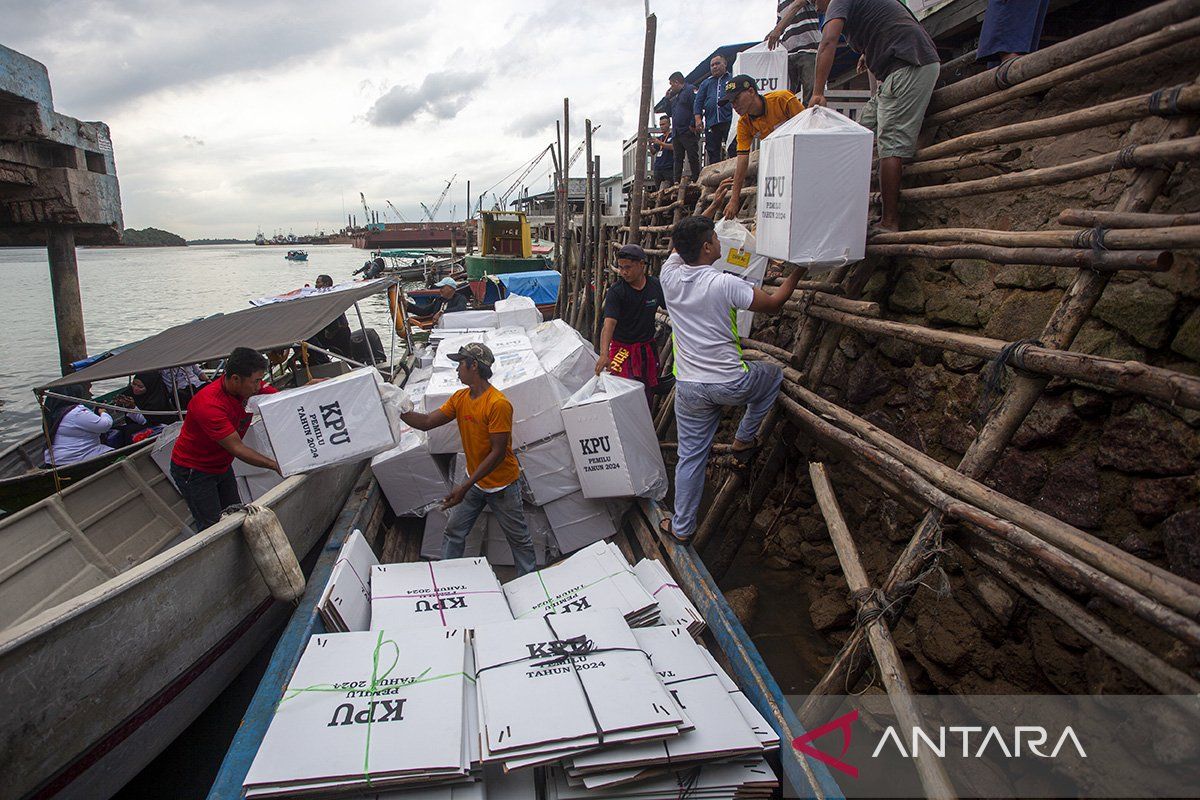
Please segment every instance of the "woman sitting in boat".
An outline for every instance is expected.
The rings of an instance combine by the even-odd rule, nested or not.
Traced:
[[[111,447],[120,448],[139,441],[155,433],[163,426],[176,420],[176,416],[169,416],[177,413],[172,395],[163,381],[160,372],[137,373],[132,379],[129,387],[114,399],[114,403],[132,410],[114,424],[113,429],[103,437],[103,442]],[[137,412],[153,412],[145,415]]]
[[[77,401],[90,399],[89,384],[60,387],[55,393],[62,396],[47,396],[44,405],[47,439],[51,444],[44,454],[46,463],[58,467],[78,463],[110,452],[115,449],[103,443],[102,437],[112,429],[114,424],[113,417],[106,412],[94,410]],[[132,412],[128,415],[136,422],[145,423],[145,419],[140,413]]]

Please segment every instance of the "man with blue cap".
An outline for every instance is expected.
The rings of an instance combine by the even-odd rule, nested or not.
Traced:
[[[436,324],[440,319],[443,313],[454,313],[468,310],[467,298],[457,292],[457,283],[453,278],[445,277],[433,285],[438,289],[438,296],[432,298],[432,303],[417,307],[410,300],[409,305],[409,312],[423,323]]]

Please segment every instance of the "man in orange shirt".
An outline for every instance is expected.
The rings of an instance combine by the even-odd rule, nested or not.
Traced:
[[[467,536],[485,507],[494,513],[512,550],[518,576],[536,570],[536,560],[531,538],[526,526],[518,481],[519,466],[511,447],[513,409],[508,399],[489,382],[495,358],[489,348],[479,343],[468,343],[448,358],[458,363],[457,376],[467,388],[457,391],[440,408],[428,413],[409,411],[400,416],[405,423],[423,432],[457,420],[466,459],[467,481],[453,489],[443,502],[443,508],[452,509],[444,535],[442,559],[462,557]]]
[[[737,157],[730,197],[724,213],[724,219],[735,219],[741,204],[741,193],[748,167],[749,155],[753,141],[763,139],[784,122],[800,113],[805,107],[796,95],[786,89],[760,94],[756,79],[744,74],[733,77],[726,85],[725,94],[718,103],[722,104],[731,103],[739,116],[737,126]]]

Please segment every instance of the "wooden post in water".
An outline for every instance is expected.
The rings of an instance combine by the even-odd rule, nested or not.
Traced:
[[[603,320],[601,312],[603,297],[607,284],[608,272],[606,268],[606,254],[601,246],[602,216],[602,201],[600,189],[601,180],[600,173],[600,157],[595,155],[593,164],[594,186],[593,211],[594,219],[594,229],[597,242],[594,250],[595,278],[596,292],[594,300],[593,335],[593,342],[598,348],[600,331],[603,326]]]
[[[47,247],[55,321],[58,339],[61,371],[65,376],[70,370],[70,364],[87,356],[81,296],[79,285],[74,232],[69,226],[55,225],[47,229]]]
[[[648,145],[648,131],[647,122],[650,112],[656,30],[656,16],[650,13],[646,18],[646,26],[641,93],[639,107],[638,136],[635,151],[635,170],[630,202],[629,242],[640,243],[640,229],[644,183],[646,178],[646,164]]]
[[[563,98],[563,131],[561,143],[562,202],[563,212],[563,229],[560,235],[564,249],[569,249],[571,240],[572,214],[570,206],[570,195],[569,191],[570,181],[570,144],[571,140],[569,110],[569,98]]]
[[[592,154],[592,124],[590,119],[585,119],[585,135],[584,139],[586,160],[586,171],[585,192],[582,225],[582,234],[580,242],[580,262],[586,286],[594,293],[598,291],[598,285],[595,279],[595,265],[590,244],[594,231],[592,223],[593,188],[596,178],[593,171]],[[588,318],[586,313],[583,318]]]

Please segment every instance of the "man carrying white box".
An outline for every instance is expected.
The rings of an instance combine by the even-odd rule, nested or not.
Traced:
[[[495,357],[485,344],[472,342],[464,345],[449,358],[458,363],[457,376],[467,387],[456,392],[439,408],[427,413],[415,412],[406,396],[401,420],[414,428],[426,431],[457,421],[466,460],[467,480],[453,488],[443,503],[443,508],[452,509],[444,534],[442,559],[462,558],[467,535],[486,506],[494,513],[509,543],[518,575],[523,575],[536,569],[535,551],[525,522],[519,485],[519,465],[512,451],[513,408],[507,398],[489,382]]]
[[[802,270],[794,269],[777,289],[770,293],[737,277],[711,267],[721,257],[721,246],[711,218],[693,216],[676,223],[672,232],[673,252],[661,268],[661,281],[672,325],[676,383],[675,411],[678,430],[678,460],[676,468],[675,509],[671,531],[677,540],[688,542],[695,531],[696,514],[702,497],[708,455],[725,405],[748,406],[735,435],[733,452],[748,454],[755,447],[758,428],[777,396],[784,375],[777,366],[742,360],[736,309],[771,314],[779,313],[795,289]]]

